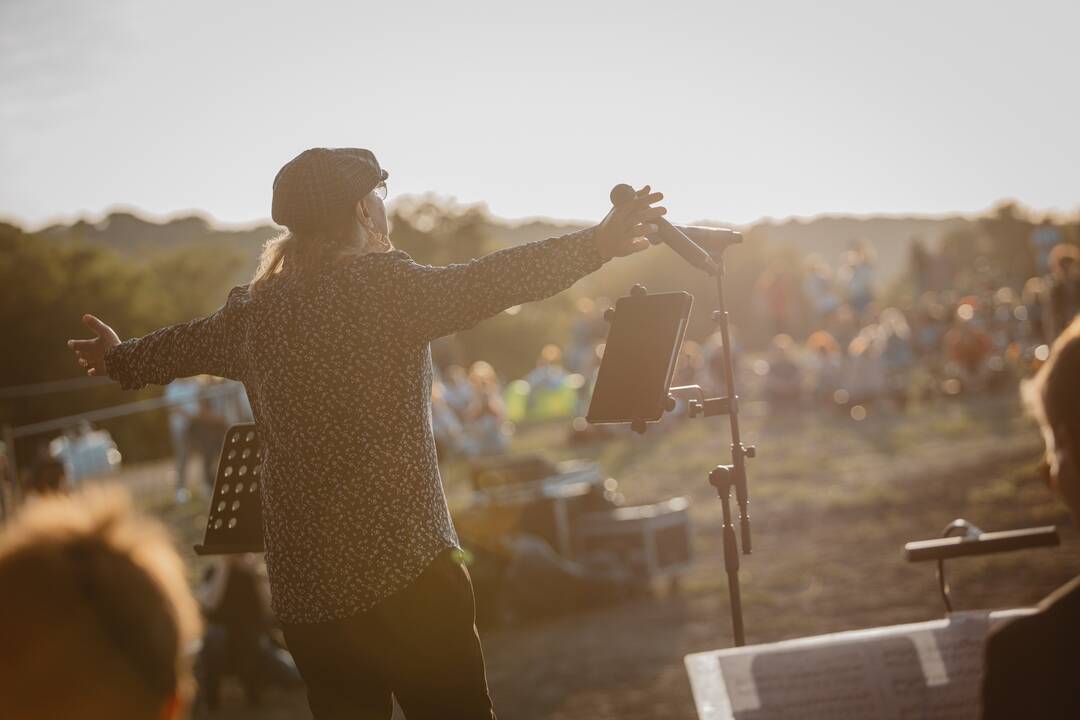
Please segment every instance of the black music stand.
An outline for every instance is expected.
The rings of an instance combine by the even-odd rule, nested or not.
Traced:
[[[247,423],[233,426],[227,431],[219,462],[211,499],[203,543],[193,547],[199,556],[259,552],[264,551],[261,491],[261,477],[262,447],[257,436],[255,424]]]
[[[1060,545],[1060,539],[1055,526],[1045,526],[1007,531],[985,532],[964,518],[957,518],[943,529],[940,539],[907,542],[905,546],[905,557],[910,562],[936,561],[939,592],[947,614],[953,612],[951,590],[946,576],[944,563],[946,559],[1000,553],[1040,547],[1055,547]]]
[[[628,297],[620,298],[613,309],[607,311],[605,317],[611,324],[586,418],[590,424],[612,424],[629,423],[635,432],[644,433],[648,423],[658,422],[665,411],[674,409],[669,394],[670,386],[694,299],[689,293],[679,292],[648,294],[642,285],[635,285]]]

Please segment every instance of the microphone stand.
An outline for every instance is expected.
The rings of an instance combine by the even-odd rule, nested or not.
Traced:
[[[734,489],[739,516],[742,553],[749,555],[752,550],[750,524],[748,509],[749,504],[746,459],[756,457],[756,447],[742,444],[738,414],[738,397],[736,392],[729,323],[723,284],[725,266],[722,249],[711,256],[716,266],[717,309],[712,316],[721,331],[726,397],[689,401],[689,417],[694,418],[726,414],[729,418],[732,460],[732,465],[717,465],[708,475],[709,482],[716,490],[722,506],[723,522],[722,540],[725,572],[727,577],[735,647],[745,645],[745,640],[739,576],[740,561],[730,502],[731,494]]]
[[[691,391],[699,397],[688,404],[690,418],[728,414],[731,440],[732,465],[716,465],[708,476],[708,481],[716,490],[722,506],[723,524],[722,540],[725,570],[728,582],[734,641],[736,646],[746,645],[739,579],[739,544],[736,538],[730,502],[733,490],[738,508],[742,553],[750,555],[752,547],[748,508],[749,504],[746,459],[756,457],[756,448],[742,444],[738,418],[738,397],[736,392],[728,315],[723,284],[725,269],[723,250],[732,242],[739,242],[741,238],[718,244],[708,253],[677,228],[663,218],[657,218],[658,237],[649,239],[652,243],[664,242],[693,266],[715,278],[717,293],[717,309],[711,317],[719,326],[722,338],[726,397],[705,399],[700,387],[693,386],[670,388],[669,393],[675,391]],[[617,206],[632,200],[636,193],[630,185],[615,185],[610,194],[610,201]],[[644,432],[646,423],[640,422],[634,430]],[[674,409],[674,398],[669,396],[669,409]]]

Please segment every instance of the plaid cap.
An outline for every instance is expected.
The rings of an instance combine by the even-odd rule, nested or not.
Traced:
[[[382,181],[388,178],[388,173],[382,169],[371,151],[357,148],[313,148],[304,151],[281,168],[273,181],[272,220],[295,231],[321,229],[352,210],[356,202],[368,194]]]

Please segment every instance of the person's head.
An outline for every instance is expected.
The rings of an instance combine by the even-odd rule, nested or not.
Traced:
[[[498,379],[494,369],[490,364],[485,361],[476,361],[471,366],[469,372],[469,379],[473,386],[480,390],[489,390],[497,387]]]
[[[805,259],[805,267],[808,275],[814,275],[824,279],[831,279],[832,272],[830,267],[823,257],[818,254],[810,254]]]
[[[795,342],[788,334],[776,334],[770,342],[770,353],[775,357],[788,357],[792,355],[795,349]]]
[[[464,384],[468,382],[468,373],[462,366],[454,364],[448,367],[445,374],[447,379],[448,384],[456,387]]]
[[[553,344],[548,344],[543,347],[538,357],[537,363],[537,367],[556,366],[561,365],[562,359],[562,352],[560,346]]]
[[[818,355],[829,357],[834,357],[840,355],[840,349],[836,340],[832,334],[824,330],[820,330],[811,334],[806,341],[806,347],[812,352]]]
[[[352,148],[313,148],[303,152],[280,169],[273,182],[272,219],[287,229],[284,234],[267,242],[263,249],[259,265],[251,284],[252,291],[257,293],[273,275],[281,271],[309,273],[344,255],[354,255],[391,250],[388,221],[384,202],[388,175],[369,150]]]
[[[133,515],[129,496],[118,488],[94,488],[72,495],[30,500],[0,536],[0,699],[5,717],[155,720],[181,718],[194,690],[190,654],[201,630],[198,610],[187,585],[181,561],[160,525]]]
[[[1053,274],[1058,277],[1066,277],[1080,265],[1080,250],[1074,245],[1066,243],[1060,243],[1052,248],[1049,258],[1049,263]]]
[[[1076,520],[1080,523],[1080,467],[1076,466],[1080,458],[1080,396],[1080,318],[1076,318],[1054,342],[1049,357],[1033,378],[1025,382],[1022,389],[1027,409],[1037,418],[1045,444],[1045,471],[1048,484],[1065,501]]]
[[[1026,280],[1022,293],[1022,300],[1025,305],[1033,305],[1041,300],[1046,291],[1046,283],[1042,277],[1036,276]]]
[[[879,323],[887,336],[894,336],[906,340],[910,335],[910,329],[906,319],[902,311],[894,307],[890,307],[882,311]]]

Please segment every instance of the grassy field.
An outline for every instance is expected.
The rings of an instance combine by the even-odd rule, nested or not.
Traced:
[[[951,562],[950,577],[957,609],[1016,607],[1031,604],[1080,571],[1080,540],[1064,509],[1034,475],[1041,449],[1038,434],[1012,394],[919,407],[903,413],[874,413],[859,423],[840,413],[767,414],[762,407],[748,406],[743,421],[745,441],[757,445],[758,457],[749,464],[754,553],[743,559],[741,577],[748,642],[757,643],[848,629],[932,619],[943,614],[932,566],[906,564],[901,553],[905,541],[935,537],[951,519],[964,516],[987,531],[1054,523],[1062,527],[1063,547]],[[651,599],[517,627],[483,631],[492,691],[501,717],[525,720],[687,718],[696,716],[682,660],[687,653],[731,646],[732,640],[720,542],[720,505],[705,478],[710,467],[729,459],[726,419],[674,421],[641,437],[620,431],[612,440],[584,448],[566,449],[563,424],[526,428],[515,439],[515,452],[541,451],[555,458],[591,457],[601,461],[631,504],[684,494],[690,498],[697,560],[677,596],[659,590]],[[173,526],[183,547],[189,548],[202,531],[201,501],[176,509],[161,492],[165,464],[127,470],[128,480],[143,489],[144,502]],[[257,711],[232,702],[219,718],[307,718],[302,695],[276,695]],[[463,467],[452,464],[444,470],[452,505],[466,497]]]

